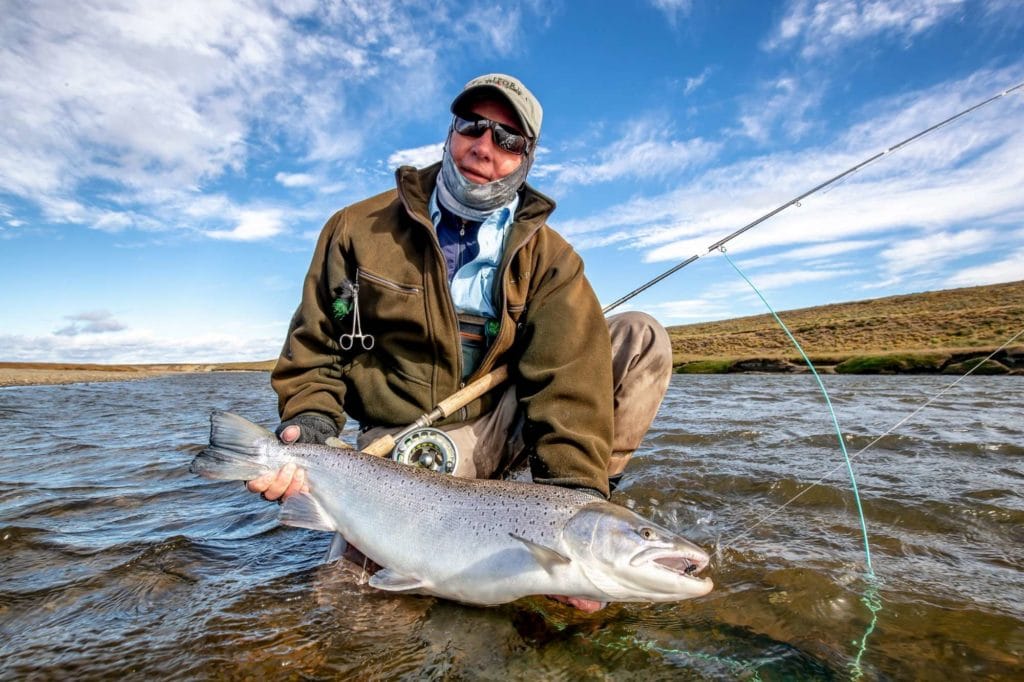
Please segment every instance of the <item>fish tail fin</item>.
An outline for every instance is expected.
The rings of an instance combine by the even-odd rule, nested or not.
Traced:
[[[235,414],[216,410],[211,413],[210,445],[195,457],[190,467],[191,472],[207,478],[226,480],[250,480],[277,468],[268,456],[268,443],[277,443],[273,433]]]

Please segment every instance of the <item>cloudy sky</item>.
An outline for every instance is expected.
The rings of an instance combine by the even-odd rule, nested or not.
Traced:
[[[680,0],[469,2],[313,1],[246,2],[86,0],[77,3],[0,1],[0,328],[0,360],[141,362],[270,359],[279,350],[317,232],[335,209],[392,186],[394,167],[438,160],[451,99],[471,77],[494,70],[517,75],[537,94],[545,108],[544,131],[531,182],[560,203],[551,223],[580,250],[598,295],[606,303],[813,186],[929,125],[1024,81],[1024,6],[1017,0],[795,0],[779,2]],[[728,251],[778,309],[1024,279],[1024,91],[1019,90],[881,160],[733,241]],[[719,255],[711,253],[631,302],[669,325],[762,313],[761,304]]]

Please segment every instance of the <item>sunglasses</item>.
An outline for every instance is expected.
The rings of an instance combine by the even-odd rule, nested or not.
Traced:
[[[527,153],[530,147],[529,139],[521,133],[505,125],[483,117],[477,117],[465,118],[456,114],[453,124],[454,130],[461,135],[473,138],[480,138],[489,128],[492,133],[492,141],[498,147],[513,154],[520,155]]]

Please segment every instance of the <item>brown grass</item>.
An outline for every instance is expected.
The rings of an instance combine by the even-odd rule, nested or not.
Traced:
[[[786,311],[778,314],[815,363],[834,364],[857,355],[896,353],[941,353],[954,355],[995,349],[1024,328],[1024,281],[1010,283],[896,296]],[[773,318],[767,314],[722,321],[670,327],[675,365],[696,361],[753,358],[799,359],[799,354]]]
[[[274,367],[276,360],[254,362],[159,364],[100,364],[0,362],[0,386],[10,386],[48,384],[59,384],[102,381],[121,381],[142,379],[176,373],[186,373],[228,371],[269,371]]]

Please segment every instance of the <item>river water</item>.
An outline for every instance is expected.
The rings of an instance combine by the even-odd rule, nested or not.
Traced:
[[[431,598],[380,593],[360,583],[359,571],[321,565],[329,535],[277,525],[277,507],[245,492],[240,484],[201,480],[189,474],[187,464],[207,439],[210,409],[227,409],[269,426],[276,423],[275,400],[265,373],[178,375],[144,381],[0,389],[0,418],[5,440],[0,457],[0,679],[174,678],[179,679],[572,679],[1022,679],[1024,673],[1024,382],[1015,377],[970,377],[854,462],[866,518],[874,578],[869,578],[856,504],[827,409],[810,375],[678,376],[614,500],[716,552],[710,572],[717,588],[705,598],[671,604],[616,604],[589,616],[538,596],[495,608],[474,608]],[[941,390],[946,377],[825,377],[851,455]],[[802,488],[824,477],[825,481],[783,508]]]

